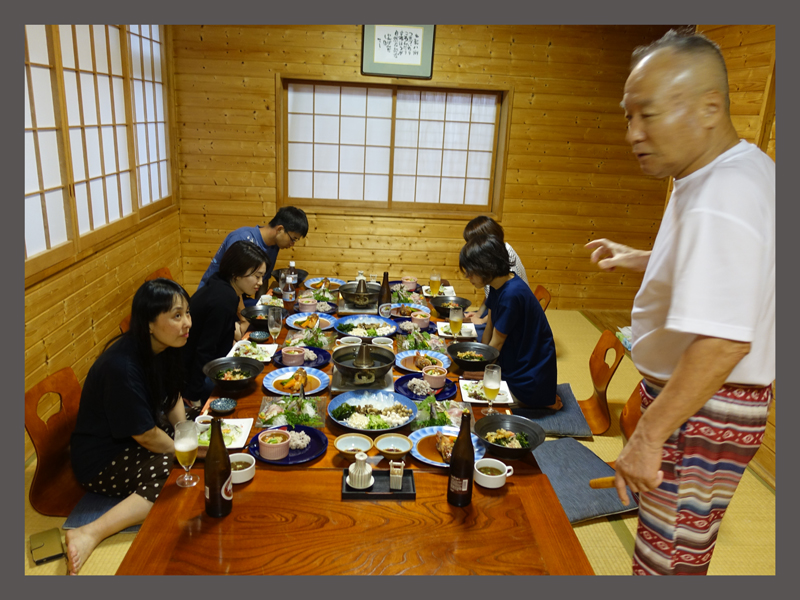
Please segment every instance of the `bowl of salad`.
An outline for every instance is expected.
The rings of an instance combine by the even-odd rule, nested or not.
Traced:
[[[484,443],[489,453],[499,458],[512,459],[521,459],[541,444],[545,439],[545,433],[542,427],[529,419],[517,415],[495,414],[476,420],[474,427],[474,432]]]
[[[484,371],[487,365],[495,363],[499,357],[499,351],[495,348],[486,344],[475,342],[458,342],[460,343],[450,344],[447,348],[447,352],[450,357],[459,367],[465,371]]]

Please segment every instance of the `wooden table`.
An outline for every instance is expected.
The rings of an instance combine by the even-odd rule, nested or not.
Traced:
[[[178,488],[174,481],[182,470],[175,468],[118,570],[116,574],[181,575],[220,574],[296,575],[367,574],[527,575],[594,574],[547,477],[539,469],[531,453],[524,461],[512,461],[515,472],[502,489],[490,490],[474,485],[472,502],[467,508],[455,508],[446,502],[447,470],[420,463],[409,454],[405,462],[414,473],[417,500],[341,500],[342,472],[352,462],[338,454],[331,442],[346,430],[326,417],[327,453],[311,462],[283,467],[257,461],[255,477],[249,483],[234,485],[233,513],[221,519],[209,518],[204,509],[202,467],[192,468],[201,480],[194,488]],[[264,374],[276,368],[270,363],[251,389],[241,394],[233,418],[256,417],[264,394],[261,385]],[[389,468],[385,458],[376,468]],[[330,375],[331,364],[321,369]],[[409,434],[408,425],[398,432]]]

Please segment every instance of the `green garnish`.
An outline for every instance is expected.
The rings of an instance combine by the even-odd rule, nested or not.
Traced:
[[[336,408],[331,411],[333,418],[340,421],[344,421],[350,417],[356,410],[355,406],[345,403]]]
[[[522,448],[528,448],[530,447],[530,443],[528,439],[527,434],[523,432],[519,432],[515,434],[515,435],[518,441],[519,441]]]
[[[342,323],[338,325],[339,329],[344,332],[347,333],[351,332],[356,326],[356,324],[352,323]]]

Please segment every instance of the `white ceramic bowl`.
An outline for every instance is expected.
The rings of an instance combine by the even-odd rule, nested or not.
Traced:
[[[495,459],[489,458],[483,458],[475,462],[474,467],[474,482],[486,488],[499,488],[505,485],[507,477],[510,477],[514,471],[513,467]],[[501,474],[493,475],[486,474],[479,471],[480,467],[490,467],[498,470]]]
[[[290,437],[287,431],[281,430],[266,430],[258,436],[259,452],[262,457],[267,460],[280,460],[286,457],[290,450],[289,445]],[[263,441],[271,436],[278,436],[282,438],[282,442],[274,444]]]
[[[237,453],[229,455],[232,467],[235,462],[245,462],[249,465],[247,468],[240,470],[232,470],[232,483],[237,484],[244,483],[251,480],[254,476],[255,470],[255,458],[249,454],[245,453]]]
[[[372,339],[372,343],[379,346],[384,347],[394,352],[394,342],[392,338],[384,337],[376,337]]]
[[[409,291],[414,291],[417,286],[417,278],[410,276],[404,276],[401,281],[403,286]]]
[[[317,300],[312,297],[306,297],[298,299],[299,309],[300,312],[315,312],[317,307]]]
[[[420,312],[416,312],[411,314],[411,321],[420,327],[421,330],[427,328],[430,322],[430,316],[428,313]]]
[[[336,340],[335,345],[338,347],[350,345],[358,345],[362,343],[362,341],[360,338],[352,336],[346,336],[348,337],[343,337]]]
[[[209,415],[199,415],[195,420],[198,429],[198,433],[201,433],[209,429],[211,422],[213,421],[213,417]]]
[[[284,347],[281,351],[282,362],[287,366],[299,366],[304,364],[304,356],[305,350],[301,347]]]
[[[374,442],[375,446],[384,457],[390,460],[397,460],[403,458],[411,449],[413,445],[412,441],[407,436],[396,433],[388,433],[377,437]]]
[[[431,366],[423,368],[423,379],[428,382],[431,387],[435,389],[442,388],[445,384],[447,374],[447,370],[439,366]]]
[[[334,442],[334,446],[341,454],[350,459],[354,459],[355,455],[359,452],[368,452],[373,446],[373,440],[366,435],[355,433],[347,433],[337,437]]]

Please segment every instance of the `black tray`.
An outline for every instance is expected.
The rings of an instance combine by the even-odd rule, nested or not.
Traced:
[[[342,500],[354,500],[363,499],[378,500],[382,499],[403,500],[412,500],[416,499],[416,490],[412,471],[405,469],[403,473],[402,486],[402,490],[390,490],[389,470],[377,470],[373,469],[372,474],[374,481],[372,486],[364,490],[357,490],[346,483],[346,480],[349,473],[347,469],[343,469],[342,486]]]

